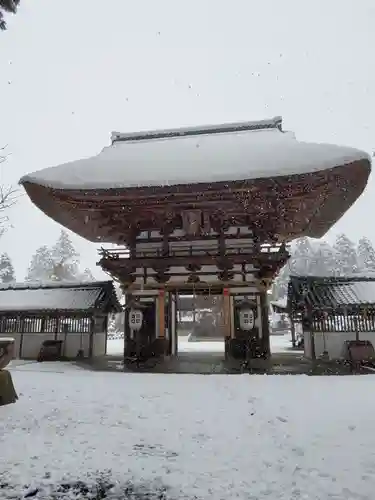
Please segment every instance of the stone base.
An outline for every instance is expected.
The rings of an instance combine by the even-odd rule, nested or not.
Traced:
[[[145,360],[149,359],[153,357],[158,357],[162,356],[166,353],[167,343],[166,339],[162,338],[158,338],[153,340],[150,344],[145,344],[141,345],[140,350],[139,356],[140,360],[144,359]],[[137,356],[137,344],[135,339],[127,339],[125,346],[125,357],[133,358]]]
[[[17,402],[18,397],[14,387],[12,377],[9,371],[5,370],[0,370],[0,406],[9,404]]]
[[[244,361],[248,359],[264,359],[268,358],[267,354],[262,347],[260,341],[255,341],[252,345],[252,351],[248,354],[248,339],[242,338],[237,338],[233,339],[231,338],[225,340],[225,350],[226,358],[231,358]]]
[[[245,360],[246,358],[246,341],[243,339],[234,339],[230,338],[225,340],[225,354],[227,358],[230,358],[238,360]]]

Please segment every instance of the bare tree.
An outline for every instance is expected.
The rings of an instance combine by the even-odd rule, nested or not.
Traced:
[[[7,13],[11,13],[15,14],[17,10],[20,0],[0,0],[0,30],[6,30],[7,26],[4,18],[4,14]]]
[[[8,226],[9,219],[6,213],[9,208],[15,203],[19,194],[18,190],[10,186],[6,186],[0,185],[0,236],[5,232]],[[6,146],[0,148],[0,165],[6,161],[7,157],[5,153]]]

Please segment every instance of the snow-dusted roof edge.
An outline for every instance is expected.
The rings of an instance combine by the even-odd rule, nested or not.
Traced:
[[[297,140],[294,133],[282,130],[282,118],[278,116],[271,119],[254,121],[139,132],[124,134],[117,132],[112,132],[112,145],[106,147],[97,155],[46,168],[23,176],[19,181],[19,185],[34,184],[47,188],[66,190],[103,190],[205,183],[220,183],[307,174],[352,164],[359,161],[371,163],[370,154],[355,148],[330,144],[302,142]],[[196,144],[204,136],[203,147]],[[181,154],[177,149],[182,147]],[[242,155],[238,154],[242,147]]]
[[[112,280],[86,281],[52,281],[39,281],[22,282],[4,283],[0,283],[0,291],[9,290],[22,290],[45,289],[51,289],[74,288],[100,288],[106,286],[114,285]]]
[[[233,122],[216,125],[207,125],[187,127],[159,130],[153,130],[134,132],[130,133],[112,132],[111,137],[112,144],[115,142],[119,142],[155,139],[187,136],[219,133],[223,133],[245,131],[271,129],[278,129],[282,131],[282,116],[277,116],[270,119],[259,120],[257,121]]]

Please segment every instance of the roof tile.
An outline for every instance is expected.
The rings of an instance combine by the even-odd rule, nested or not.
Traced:
[[[342,277],[338,278],[328,277],[291,276],[288,293],[288,307],[294,309],[298,308],[298,304],[302,303],[315,309],[319,308],[326,309],[335,309],[339,308],[375,305],[375,278],[348,278]]]

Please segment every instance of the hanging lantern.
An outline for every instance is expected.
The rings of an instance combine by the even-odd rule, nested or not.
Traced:
[[[245,331],[249,331],[253,329],[254,327],[255,322],[254,311],[251,309],[247,310],[241,310],[240,313],[240,325],[241,329]]]
[[[141,309],[132,308],[129,311],[128,323],[131,330],[139,331],[141,329],[143,322],[143,313]]]
[[[251,303],[247,302],[243,302],[240,306],[239,309],[239,322],[241,330],[248,331],[250,331],[254,329],[255,325],[255,310]]]

